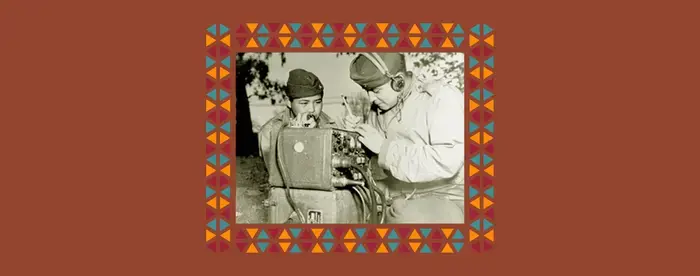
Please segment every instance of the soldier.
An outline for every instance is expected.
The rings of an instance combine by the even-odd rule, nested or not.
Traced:
[[[464,102],[463,93],[438,81],[424,82],[414,78],[412,72],[407,72],[404,54],[395,53],[363,53],[352,61],[350,68],[350,78],[368,92],[369,99],[373,105],[366,123],[360,124],[356,116],[349,116],[341,123],[347,128],[354,128],[363,136],[359,139],[367,148],[378,155],[378,164],[387,177],[377,183],[390,198],[391,206],[387,213],[387,223],[464,223]]]

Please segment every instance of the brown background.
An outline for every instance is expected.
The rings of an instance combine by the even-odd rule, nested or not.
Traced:
[[[173,1],[44,1],[0,1],[0,55],[3,135],[2,140],[2,233],[3,269],[17,269],[9,275],[70,272],[74,275],[240,275],[244,273],[368,273],[375,271],[396,274],[546,275],[673,274],[698,254],[684,234],[695,233],[680,211],[689,210],[695,194],[680,189],[697,182],[697,175],[685,173],[697,164],[694,130],[697,126],[696,88],[685,83],[696,78],[692,43],[693,9],[664,1],[665,9],[639,0],[634,6],[597,3],[511,1],[508,5],[476,5],[461,1],[419,2],[415,5],[355,1],[333,5],[345,6],[342,14],[321,1],[290,1],[274,5],[258,2],[206,1],[195,4]],[[235,21],[282,22],[307,18],[340,22],[381,19],[386,21],[435,22],[450,20],[487,23],[497,30],[498,113],[498,233],[496,250],[483,255],[456,256],[315,256],[305,261],[292,256],[215,255],[205,250],[202,236],[202,142],[203,32],[211,24]]]

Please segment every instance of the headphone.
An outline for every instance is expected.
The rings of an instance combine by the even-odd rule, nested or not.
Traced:
[[[401,72],[394,75],[391,74],[387,66],[377,53],[361,53],[359,54],[365,57],[372,62],[379,71],[386,76],[391,79],[391,87],[394,91],[399,92],[403,90],[406,84],[405,78]]]

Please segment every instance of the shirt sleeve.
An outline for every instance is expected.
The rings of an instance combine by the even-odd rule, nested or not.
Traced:
[[[269,126],[263,126],[259,132],[258,139],[259,153],[261,157],[262,157],[265,164],[268,165],[269,160],[269,156],[271,145],[271,138],[270,131],[271,133]]]
[[[401,181],[411,183],[427,182],[452,178],[463,168],[464,164],[464,95],[458,91],[447,88],[440,88],[444,90],[436,94],[425,120],[428,126],[429,140],[428,145],[418,145],[403,139],[386,139],[380,150],[379,165],[383,168],[391,172],[392,176]]]

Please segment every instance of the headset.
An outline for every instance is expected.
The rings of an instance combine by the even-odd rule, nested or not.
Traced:
[[[378,70],[387,77],[391,79],[391,86],[393,90],[397,92],[401,92],[405,87],[406,83],[405,78],[401,72],[394,75],[391,74],[387,66],[381,58],[377,53],[360,53],[360,55],[364,56],[373,63]]]

